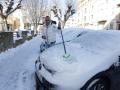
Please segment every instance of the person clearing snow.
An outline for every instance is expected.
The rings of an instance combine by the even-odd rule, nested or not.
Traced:
[[[51,46],[55,44],[56,40],[56,32],[60,32],[59,31],[56,26],[56,22],[51,20],[52,19],[48,16],[45,17],[45,22],[42,28],[42,35],[43,43],[41,45],[41,52],[45,50],[45,49],[50,47]]]

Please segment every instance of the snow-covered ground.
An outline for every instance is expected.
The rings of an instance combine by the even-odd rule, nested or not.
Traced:
[[[56,71],[61,71],[57,73],[59,74],[55,74],[53,80],[53,76],[45,72],[42,73],[45,78],[49,81],[56,83],[56,80],[58,85],[64,86],[65,84],[65,87],[71,85],[71,87],[73,86],[80,87],[89,79],[98,72],[107,69],[110,65],[116,61],[117,61],[120,50],[120,41],[119,43],[120,37],[120,32],[118,31],[107,31],[109,32],[103,31],[87,31],[80,29],[82,30],[76,31],[79,29],[70,29],[73,30],[68,33],[66,29],[64,33],[64,34],[68,34],[65,36],[65,41],[68,41],[72,39],[72,42],[66,42],[67,50],[71,56],[76,56],[75,58],[76,62],[67,63],[67,61],[61,59],[61,58],[64,54],[62,45],[57,45],[53,48],[55,49],[50,48],[43,53],[43,58],[47,60],[43,61],[52,69]],[[40,36],[38,36],[29,41],[27,41],[23,44],[13,49],[9,49],[9,50],[5,52],[0,54],[0,90],[35,90],[35,83],[34,76],[35,70],[34,65],[36,58],[37,60],[40,45],[41,41]],[[61,43],[61,38],[57,38],[57,43]],[[75,39],[77,35],[78,37],[79,38]],[[96,71],[96,67],[100,67],[97,69]],[[92,68],[88,68],[88,66],[90,67]],[[79,71],[77,71],[78,69],[79,67]],[[82,78],[80,77],[85,76]],[[52,58],[49,57],[53,56],[52,57]],[[74,73],[77,72],[79,73]],[[67,76],[69,77],[64,77]]]
[[[35,90],[34,71],[35,70],[34,68],[34,63],[37,57],[38,57],[39,48],[41,41],[40,43],[41,39],[40,41],[40,36],[38,36],[33,39],[29,41],[27,41],[23,44],[17,47],[18,48],[11,49],[5,52],[0,54],[0,90]]]

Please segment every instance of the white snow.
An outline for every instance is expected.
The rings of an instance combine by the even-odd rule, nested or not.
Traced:
[[[112,64],[118,60],[118,55],[120,55],[120,32],[118,31],[93,31],[89,30],[77,29],[73,28],[73,29],[66,30],[63,32],[65,40],[66,41],[72,40],[71,42],[67,42],[66,45],[68,54],[70,54],[71,55],[69,59],[70,60],[63,58],[64,53],[63,49],[63,45],[56,45],[48,49],[44,52],[42,54],[42,60],[45,65],[51,69],[56,71],[57,72],[53,75],[52,75],[42,67],[41,73],[43,77],[44,77],[50,82],[59,86],[58,89],[65,90],[76,90],[84,85],[86,82],[88,80],[94,75],[99,72],[105,70],[109,68],[111,64]],[[39,48],[41,41],[40,36],[38,36],[29,41],[27,41],[23,44],[13,49],[9,49],[9,50],[0,54],[0,90],[35,90],[35,86],[34,75],[35,70],[34,65],[35,61],[38,56]],[[61,36],[59,35],[57,39],[57,43],[61,43]],[[76,36],[80,36],[77,39]]]
[[[41,57],[42,62],[46,65],[45,66],[54,71],[56,71],[57,72],[53,75],[50,73],[43,67],[42,68],[40,72],[42,76],[48,80],[50,82],[60,87],[62,87],[62,90],[67,90],[66,87],[69,90],[74,89],[72,90],[77,90],[83,86],[91,77],[98,73],[107,69],[114,63],[118,61],[118,57],[120,54],[120,31],[95,31],[81,30],[75,29],[79,31],[73,31],[65,32],[64,34],[64,36],[66,32],[65,40],[65,41],[71,39],[72,39],[72,41],[66,43],[66,46],[68,54],[70,54],[72,59],[73,59],[71,63],[71,59],[67,60],[66,60],[63,58],[64,52],[62,44],[61,45],[57,45],[48,49],[44,52],[42,53]],[[76,35],[77,37],[79,33],[81,33],[79,37],[77,38],[75,38]],[[63,89],[64,88],[66,89]]]
[[[37,57],[38,57],[39,48],[41,41],[40,43],[41,39],[40,41],[40,36],[38,36],[33,39],[29,41],[27,41],[22,45],[18,46],[18,47],[13,49],[9,49],[9,50],[0,54],[0,90],[35,90],[34,71],[35,73],[34,64],[34,63]]]

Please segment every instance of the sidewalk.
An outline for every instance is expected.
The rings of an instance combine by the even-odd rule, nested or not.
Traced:
[[[29,41],[27,41],[23,44],[17,47],[18,48],[11,49],[5,52],[0,54],[0,90],[35,90],[34,73],[34,63],[38,55],[40,43],[40,36],[38,36],[33,39]]]

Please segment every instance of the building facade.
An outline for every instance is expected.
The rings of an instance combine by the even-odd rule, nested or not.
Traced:
[[[119,29],[120,31],[120,0],[78,0],[78,5],[77,5],[79,21],[79,26],[83,28],[98,29]]]
[[[8,31],[13,31],[18,28],[20,27],[20,18],[16,17],[12,14],[8,16],[7,23],[8,27]],[[6,31],[7,29],[5,27],[5,20],[4,22],[2,18],[0,18],[0,33],[2,31]]]
[[[65,28],[76,27],[78,27],[78,14],[76,12],[76,14],[70,17],[67,21],[65,25]]]
[[[5,21],[3,21],[3,20],[0,16],[0,32],[3,31],[13,31],[18,28],[20,27],[20,18],[18,16],[20,15],[16,16],[16,13],[20,12],[18,11],[19,12],[16,11],[14,12],[8,16],[7,20],[8,30],[7,30],[5,25]],[[0,0],[0,4],[1,4],[5,7],[5,1],[8,1],[6,0]],[[3,8],[3,10],[6,9],[6,8]]]

